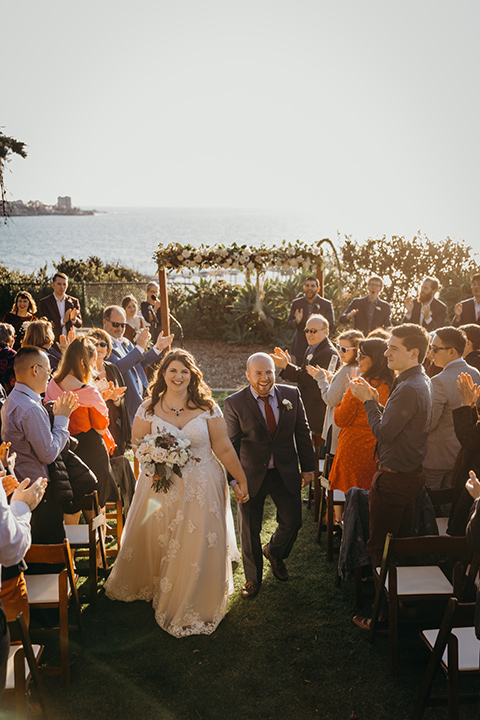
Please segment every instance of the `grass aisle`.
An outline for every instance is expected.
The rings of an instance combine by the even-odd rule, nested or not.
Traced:
[[[70,687],[60,688],[58,678],[46,678],[47,689],[56,718],[60,720],[107,719],[177,720],[274,719],[291,720],[317,718],[324,720],[408,719],[425,666],[426,654],[416,636],[401,638],[401,668],[397,680],[388,675],[386,637],[378,637],[374,647],[370,646],[364,633],[353,626],[351,618],[355,611],[350,587],[334,588],[334,566],[325,563],[324,550],[316,544],[312,511],[304,508],[304,524],[288,564],[291,579],[283,584],[273,577],[269,568],[264,570],[264,581],[258,597],[248,602],[240,597],[239,590],[244,580],[241,566],[235,572],[236,593],[231,599],[227,616],[213,635],[174,639],[156,625],[150,604],[138,601],[130,604],[109,601],[101,592],[98,612],[85,611],[86,636],[85,645],[75,648],[78,655],[72,666]],[[266,506],[265,542],[275,524],[273,505]],[[439,708],[426,710],[425,719],[446,718],[446,709]],[[475,712],[471,706],[465,706],[460,717],[471,718]]]

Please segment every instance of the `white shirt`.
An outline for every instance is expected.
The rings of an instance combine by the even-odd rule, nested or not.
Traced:
[[[60,321],[62,326],[62,334],[66,334],[66,327],[63,321],[64,316],[66,311],[65,308],[65,295],[61,301],[58,299],[56,295],[54,295],[57,305],[60,317]]]

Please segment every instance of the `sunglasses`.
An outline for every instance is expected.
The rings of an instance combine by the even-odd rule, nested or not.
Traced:
[[[434,345],[433,344],[430,348],[431,352],[432,352],[435,354],[440,351],[443,350],[444,350],[452,349],[452,346],[439,347]]]
[[[358,349],[356,356],[357,359],[360,360],[364,359],[365,358],[369,357],[369,356],[363,353],[359,350]]]
[[[104,341],[100,341],[95,343],[94,343],[96,348],[97,347],[106,348],[108,346],[106,342]]]
[[[346,353],[351,350],[355,350],[355,348],[353,347],[347,347],[339,345],[336,346],[339,351],[343,353]]]
[[[127,324],[128,323],[125,323],[113,322],[109,320],[108,322],[115,328],[119,328],[120,327],[125,328]]]

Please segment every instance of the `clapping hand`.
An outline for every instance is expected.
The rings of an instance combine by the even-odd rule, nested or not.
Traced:
[[[478,480],[474,471],[469,471],[469,478],[467,481],[465,486],[470,495],[476,500],[480,497],[480,483]]]
[[[59,340],[56,344],[61,352],[63,354],[70,343],[74,340],[76,336],[75,329],[71,328],[68,332],[67,336],[61,334]]]
[[[138,334],[136,339],[136,343],[143,351],[146,348],[150,335],[149,329],[145,326]]]
[[[362,377],[353,377],[350,381],[349,386],[353,395],[363,403],[369,400],[372,400],[378,404],[379,400],[378,391],[372,386]]]
[[[280,349],[279,347],[274,347],[274,353],[269,353],[276,367],[286,368],[291,361],[291,357],[288,351]]]
[[[52,408],[54,416],[61,415],[69,418],[72,413],[79,405],[77,396],[72,392],[64,392],[60,397],[56,399],[54,403]]]
[[[454,314],[457,320],[460,320],[461,316],[462,316],[463,306],[462,302],[460,302],[456,304],[454,308]]]
[[[409,316],[412,312],[414,304],[414,300],[411,296],[407,296],[405,299],[404,304],[405,309],[408,315],[409,313]]]
[[[303,318],[303,309],[301,308],[297,309],[296,309],[294,314],[295,316],[296,323],[299,325]]]
[[[457,385],[461,400],[462,406],[466,406],[475,407],[480,395],[480,387],[475,384],[470,374],[466,373],[461,373],[457,379]]]
[[[326,375],[326,371],[318,365],[314,366],[310,365],[305,366],[308,373],[312,378],[317,379],[317,378],[322,376],[322,374]]]
[[[0,477],[2,481],[3,487],[7,496],[11,495],[18,486],[19,484],[15,477],[11,475],[7,475],[5,469],[0,472]]]
[[[25,478],[14,491],[12,497],[12,502],[17,501],[25,502],[29,507],[32,512],[42,499],[49,481],[45,478],[39,477],[36,481],[29,486],[30,480],[29,478]]]

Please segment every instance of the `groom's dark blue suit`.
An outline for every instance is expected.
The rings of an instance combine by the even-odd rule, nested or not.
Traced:
[[[238,506],[243,560],[246,580],[260,584],[262,579],[263,557],[260,536],[265,498],[269,494],[276,505],[278,525],[268,544],[270,554],[281,561],[289,556],[302,522],[301,483],[299,464],[302,472],[312,472],[316,463],[309,430],[302,401],[297,388],[284,385],[274,385],[279,412],[278,422],[273,439],[269,432],[265,418],[249,386],[227,398],[224,405],[224,414],[230,438],[236,450],[247,478],[250,501]],[[274,468],[269,468],[272,456]]]

